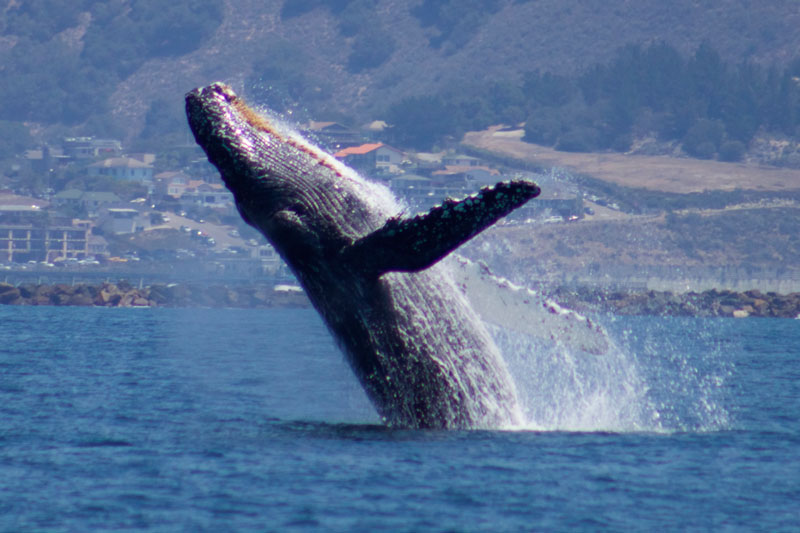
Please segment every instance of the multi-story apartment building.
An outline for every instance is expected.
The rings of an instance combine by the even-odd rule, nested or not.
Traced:
[[[90,231],[88,225],[73,225],[71,219],[49,217],[47,213],[36,206],[0,206],[0,262],[53,261],[59,259],[75,258],[79,259],[86,258],[89,253],[89,237]]]

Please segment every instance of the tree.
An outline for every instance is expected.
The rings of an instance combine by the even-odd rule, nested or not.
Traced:
[[[559,107],[565,105],[572,99],[575,92],[575,82],[568,77],[545,72],[535,71],[526,73],[524,76],[522,91],[527,98],[531,107]]]
[[[683,148],[690,155],[707,159],[713,156],[718,149],[725,135],[725,128],[721,121],[717,120],[700,119],[692,126],[683,138]]]
[[[723,161],[732,162],[739,161],[743,158],[746,148],[742,142],[733,140],[735,141],[727,141],[721,144],[719,151],[719,159]]]
[[[28,130],[22,123],[0,120],[0,159],[8,158],[18,154],[31,147],[32,141]]]
[[[597,148],[599,136],[599,132],[595,128],[579,126],[572,129],[560,137],[555,147],[556,150],[570,152],[589,152]]]
[[[423,0],[422,3],[411,9],[411,14],[418,18],[423,28],[432,26],[439,30],[439,35],[431,39],[431,45],[438,48],[448,42],[451,51],[466,44],[471,38],[476,30],[489,15],[496,12],[501,8],[503,3],[499,0]]]
[[[557,117],[552,114],[535,113],[526,120],[525,127],[524,141],[553,147],[562,132],[562,123]]]
[[[301,101],[303,106],[312,107],[312,104],[324,98],[328,92],[327,88],[319,83],[311,83],[308,76],[310,57],[295,44],[279,38],[264,43],[264,55],[254,61],[252,74],[246,80],[248,99],[255,103],[266,105],[272,109],[281,113],[294,108]]]
[[[728,68],[719,55],[708,42],[703,42],[689,61],[687,67],[689,81],[693,95],[705,103],[705,108],[701,117],[720,118],[725,89],[728,84]]]
[[[431,149],[436,142],[446,135],[455,133],[457,121],[456,110],[439,96],[418,96],[404,99],[390,108],[388,112],[388,120],[392,127],[392,135],[398,144],[420,150]]]
[[[371,27],[366,30],[359,33],[355,38],[350,56],[348,58],[348,70],[355,73],[374,68],[383,64],[394,52],[396,48],[396,43],[387,33],[382,31],[377,27]]]

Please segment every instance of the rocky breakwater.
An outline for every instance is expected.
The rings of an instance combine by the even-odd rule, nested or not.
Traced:
[[[48,285],[25,284],[18,286],[0,283],[0,304],[15,305],[95,306],[100,307],[232,307],[255,308],[280,307],[308,307],[310,304],[302,291],[290,288],[261,285],[232,286],[218,285],[207,286],[196,284],[156,284],[141,288],[135,287],[125,281],[114,284],[106,282],[98,285],[84,284],[70,285],[66,284]]]
[[[765,293],[755,290],[740,292],[725,290],[710,290],[698,293],[694,292],[680,294],[660,291],[606,291],[586,288],[576,289],[559,288],[552,293],[553,297],[562,304],[578,310],[606,312],[621,315],[691,316],[704,317],[734,317],[738,318],[755,317],[800,318],[800,293],[780,294],[771,292]]]
[[[18,286],[0,283],[0,304],[15,305],[95,306],[104,307],[221,307],[242,308],[309,307],[310,303],[304,293],[296,287],[278,286],[263,284],[244,285],[156,284],[139,289],[124,281],[119,283],[45,285],[25,284]],[[560,287],[550,292],[552,298],[569,308],[585,312],[598,312],[624,315],[687,316],[710,317],[765,317],[800,318],[800,293],[785,294],[763,293],[755,290],[744,292],[710,290],[699,293],[692,292],[683,294],[658,291],[606,291],[601,289]]]

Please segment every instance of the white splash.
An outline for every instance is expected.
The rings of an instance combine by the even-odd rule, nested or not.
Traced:
[[[648,399],[648,386],[636,363],[613,344],[604,354],[598,355],[576,350],[558,342],[550,343],[494,326],[491,331],[509,366],[523,404],[525,423],[520,429],[556,431],[608,431],[612,432],[661,431],[660,416]]]

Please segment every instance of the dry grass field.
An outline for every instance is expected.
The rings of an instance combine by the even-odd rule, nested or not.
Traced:
[[[664,156],[627,155],[616,153],[582,153],[560,152],[548,147],[522,142],[523,130],[501,131],[496,127],[485,131],[466,133],[463,143],[467,145],[543,166],[555,166],[623,186],[676,193],[690,193],[708,190],[732,190],[736,189],[766,191],[800,190],[800,170]]]

